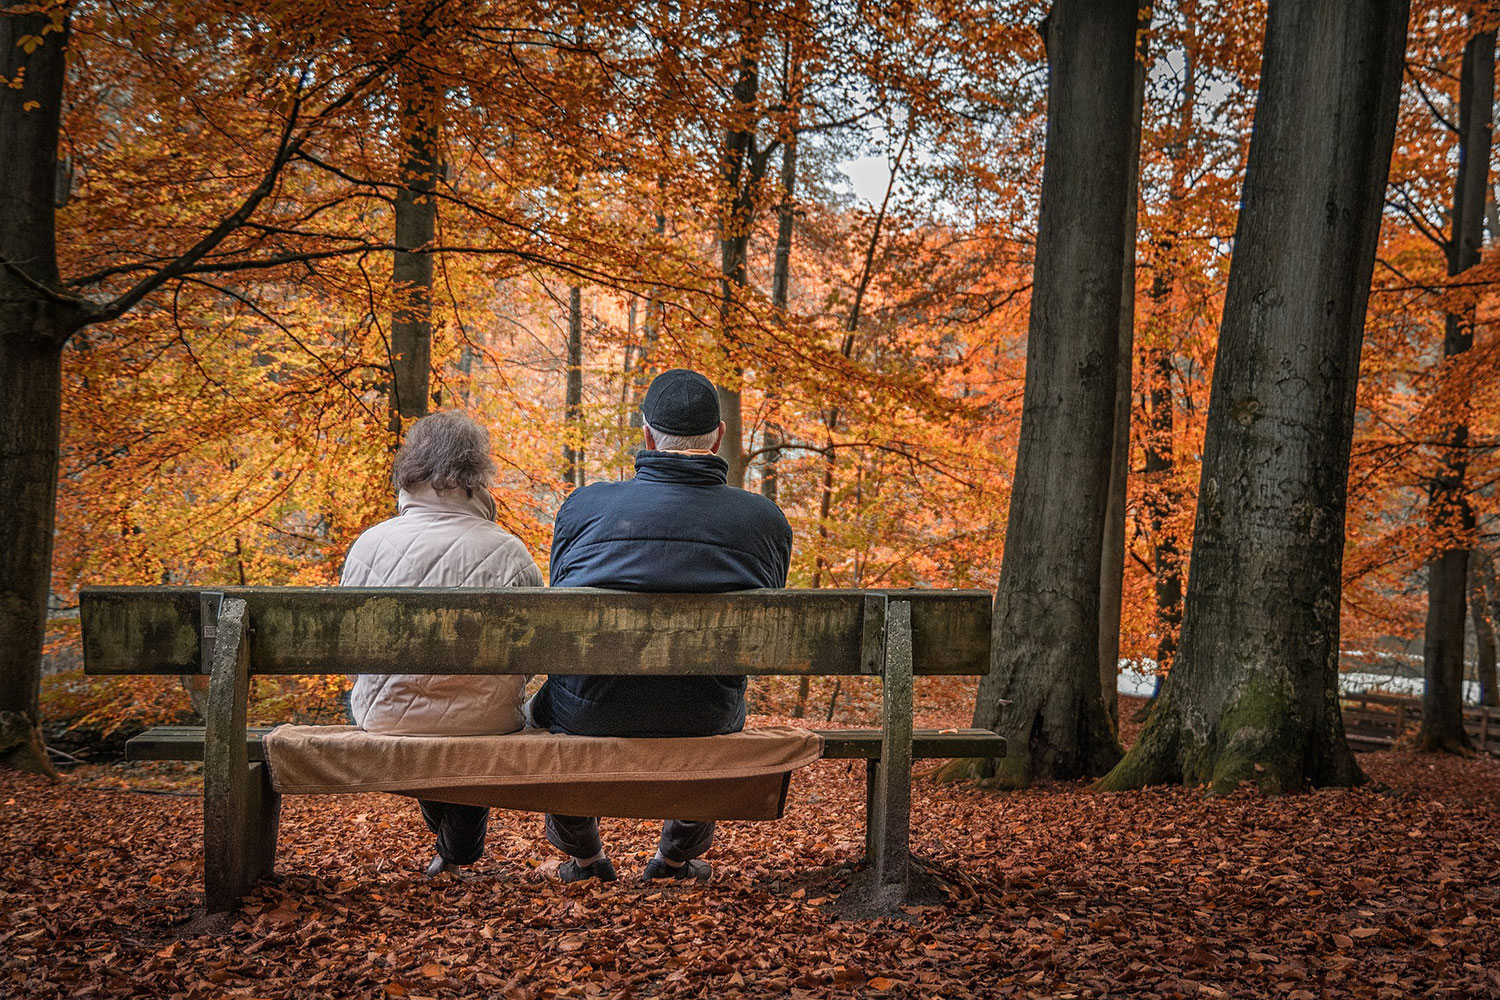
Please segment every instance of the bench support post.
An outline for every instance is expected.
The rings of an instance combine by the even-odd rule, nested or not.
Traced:
[[[280,799],[271,787],[265,765],[248,761],[245,737],[249,679],[250,634],[245,600],[225,599],[220,610],[212,659],[204,752],[204,832],[205,900],[209,913],[230,911],[259,879],[273,870]]]
[[[874,811],[867,817],[869,857],[873,870],[875,901],[888,906],[900,905],[906,894],[910,862],[910,792],[912,757],[913,664],[912,657],[911,608],[909,601],[890,600],[887,607],[882,715],[882,757],[871,782]]]

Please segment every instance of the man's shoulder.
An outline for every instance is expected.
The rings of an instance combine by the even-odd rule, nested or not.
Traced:
[[[626,498],[629,492],[626,488],[632,484],[634,480],[622,481],[599,481],[576,488],[565,498],[558,511],[558,517],[605,508]]]
[[[729,502],[738,508],[767,522],[781,524],[788,524],[784,513],[775,502],[756,492],[734,487],[725,487],[726,493],[733,498]]]
[[[709,537],[723,541],[740,538],[742,544],[759,545],[768,544],[777,549],[786,548],[791,544],[793,532],[785,515],[776,503],[757,493],[734,487],[725,486],[715,491],[712,501],[704,504],[693,513],[699,530]]]

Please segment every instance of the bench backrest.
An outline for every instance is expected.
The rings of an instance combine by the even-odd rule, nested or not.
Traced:
[[[643,593],[576,588],[542,589],[89,587],[81,592],[84,659],[89,674],[174,674],[207,672],[221,600],[244,599],[250,629],[249,674],[334,674],[375,673],[683,675],[728,674],[847,675],[881,673],[889,601],[910,603],[912,673],[976,675],[989,671],[991,600],[986,591],[882,590],[759,590],[717,594]]]

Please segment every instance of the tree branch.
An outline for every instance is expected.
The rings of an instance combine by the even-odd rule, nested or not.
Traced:
[[[294,102],[279,140],[276,153],[262,180],[233,213],[221,220],[217,226],[184,253],[162,268],[147,276],[109,303],[89,310],[80,325],[110,321],[122,315],[167,282],[190,273],[196,264],[247,221],[257,208],[272,192],[283,168],[301,145],[302,139],[293,137],[301,106],[300,95]]]

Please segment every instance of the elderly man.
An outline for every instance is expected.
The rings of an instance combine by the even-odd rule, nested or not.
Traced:
[[[656,377],[641,404],[646,449],[637,456],[633,480],[592,484],[572,492],[557,514],[551,553],[551,586],[586,586],[639,591],[716,592],[785,586],[793,534],[785,517],[773,501],[726,485],[728,464],[717,455],[725,430],[714,385],[699,373],[675,368]],[[740,731],[745,721],[746,677],[649,677],[559,676],[549,678],[530,705],[533,723],[556,732],[598,736],[663,737],[713,735]],[[571,857],[558,869],[562,881],[615,880],[615,869],[605,856],[596,818],[547,815],[547,840]],[[712,868],[697,858],[711,846],[714,823],[672,820],[664,824],[657,854],[646,866],[642,879],[708,880]]]

